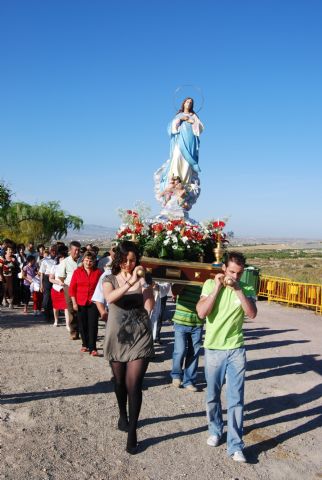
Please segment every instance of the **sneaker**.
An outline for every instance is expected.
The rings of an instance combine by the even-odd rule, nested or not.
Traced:
[[[58,323],[54,323],[53,326],[54,327],[58,327]]]
[[[187,390],[191,392],[196,392],[198,391],[197,387],[196,387],[192,384],[190,384],[186,386],[185,389],[186,390]]]
[[[90,355],[95,357],[99,357],[100,356],[98,352],[96,351],[98,350],[94,350],[90,352]]]
[[[80,351],[83,352],[89,352],[89,349],[86,347],[81,347]]]
[[[220,437],[217,435],[212,435],[208,437],[207,441],[207,445],[211,446],[212,447],[216,447],[218,446],[220,441]]]
[[[243,463],[247,463],[247,461],[242,451],[237,451],[232,455],[232,459],[237,462]]]
[[[181,380],[177,378],[174,378],[172,381],[172,385],[177,388],[180,388],[181,386]]]

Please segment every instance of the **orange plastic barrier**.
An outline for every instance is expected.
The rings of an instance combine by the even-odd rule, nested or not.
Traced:
[[[316,313],[322,314],[322,285],[294,282],[292,280],[284,278],[270,276],[260,275],[260,282],[258,295],[266,298],[271,301],[285,302],[289,306],[299,305],[315,309]]]

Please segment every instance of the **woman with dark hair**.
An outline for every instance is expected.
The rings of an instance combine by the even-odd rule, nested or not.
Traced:
[[[31,294],[30,287],[37,272],[37,268],[36,261],[35,257],[32,255],[28,255],[26,259],[27,260],[26,264],[22,269],[23,292],[22,299],[24,306],[23,314],[28,314],[28,305],[30,300]]]
[[[72,301],[73,308],[77,313],[79,328],[82,340],[81,352],[89,352],[91,356],[99,356],[97,350],[96,345],[98,330],[98,319],[99,313],[96,304],[91,301],[93,295],[101,274],[100,270],[96,266],[96,257],[91,251],[86,251],[83,257],[82,265],[75,270],[71,279],[69,290],[69,295]]]
[[[105,298],[109,306],[109,315],[106,327],[106,334],[104,348],[105,357],[110,362],[114,376],[115,389],[120,415],[117,428],[128,432],[126,449],[128,453],[133,454],[137,453],[137,438],[136,429],[142,401],[142,385],[144,376],[148,366],[149,360],[154,355],[152,334],[149,320],[149,316],[154,304],[152,288],[147,286],[144,279],[139,274],[139,252],[134,242],[123,241],[116,249],[112,265],[112,274],[107,276],[103,282],[103,289]],[[129,419],[127,413],[127,400],[129,405]]]
[[[9,308],[12,309],[13,307],[14,283],[14,276],[20,271],[18,263],[13,253],[13,248],[10,246],[6,246],[2,257],[0,257],[0,278],[4,283],[4,287],[3,306],[6,306],[8,300]]]
[[[59,318],[59,311],[63,310],[64,312],[67,330],[70,331],[69,322],[69,315],[66,302],[63,288],[64,284],[62,280],[58,277],[60,263],[66,258],[68,254],[64,250],[60,250],[56,258],[56,262],[51,268],[49,276],[49,280],[53,285],[51,292],[51,298],[53,307],[54,321],[53,326],[57,327]]]
[[[24,294],[24,282],[22,273],[23,269],[27,264],[27,257],[25,253],[25,245],[23,244],[18,244],[17,247],[17,253],[15,254],[20,270],[17,275],[17,290],[16,295],[18,299],[18,304],[23,303],[25,299]]]

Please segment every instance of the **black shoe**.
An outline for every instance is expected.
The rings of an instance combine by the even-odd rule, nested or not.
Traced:
[[[128,432],[128,428],[129,424],[128,420],[126,418],[120,417],[118,421],[118,428],[119,430],[124,432]]]
[[[139,445],[137,443],[135,446],[131,446],[127,445],[126,448],[126,452],[132,455],[134,455],[138,453],[139,449]]]

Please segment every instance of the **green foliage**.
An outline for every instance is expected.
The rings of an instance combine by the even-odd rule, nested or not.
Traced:
[[[247,259],[278,259],[291,259],[308,258],[312,258],[312,252],[307,251],[303,250],[286,249],[284,250],[265,250],[257,251],[253,252],[247,251]],[[322,252],[315,252],[314,257],[322,258]]]
[[[146,243],[144,247],[143,254],[145,256],[150,257],[154,257],[158,258],[163,246],[163,239],[160,234],[159,236],[158,236],[154,238],[150,238]]]
[[[1,180],[0,183],[0,217],[1,215],[3,210],[7,209],[10,205],[12,196],[12,193],[9,187]]]
[[[67,234],[67,230],[71,228],[75,230],[79,230],[83,224],[83,220],[79,217],[68,214],[60,208],[60,203],[56,201],[50,201],[50,202],[32,205],[22,202],[17,202],[13,203],[3,212],[1,224],[0,228],[0,232],[3,237],[8,237],[17,242],[26,242],[30,240],[37,242],[47,243],[52,239],[58,240]]]

